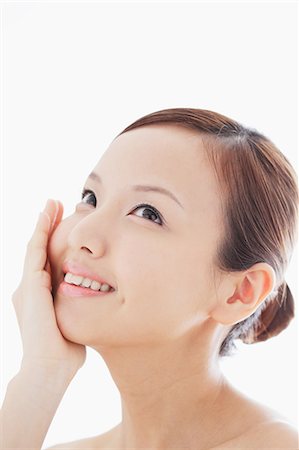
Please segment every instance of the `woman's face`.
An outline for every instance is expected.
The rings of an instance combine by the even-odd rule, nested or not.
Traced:
[[[106,345],[149,345],[175,339],[202,323],[208,316],[215,297],[212,261],[221,232],[222,224],[218,188],[214,174],[206,159],[200,134],[173,124],[145,126],[125,133],[114,140],[93,170],[101,179],[101,183],[92,178],[87,179],[85,188],[93,191],[94,195],[87,195],[83,201],[77,204],[73,214],[63,220],[52,235],[49,244],[49,258],[52,268],[54,304],[58,325],[63,335],[69,340],[96,348]],[[76,261],[116,287],[116,291],[103,296],[89,297],[70,297],[59,294],[58,287],[63,278],[62,264],[66,259]],[[159,187],[169,190],[178,201],[160,192],[141,188],[135,189],[134,185]],[[159,212],[160,217],[149,209],[151,204]],[[150,206],[135,207],[142,203]]]

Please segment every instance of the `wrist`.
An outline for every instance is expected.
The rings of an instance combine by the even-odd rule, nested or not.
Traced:
[[[75,375],[78,369],[73,368],[69,362],[64,360],[60,360],[51,358],[23,358],[19,371],[17,374],[19,377],[24,376],[30,376],[33,381],[37,382],[41,379],[44,383],[46,379],[49,380],[52,386],[68,385]]]
[[[1,410],[0,429],[5,430],[5,436],[2,432],[2,440],[0,448],[4,449],[13,448],[17,449],[26,448],[39,449],[41,448],[51,422],[69,384],[75,373],[65,362],[58,364],[50,360],[30,359],[23,359],[20,369],[16,375],[10,380]]]

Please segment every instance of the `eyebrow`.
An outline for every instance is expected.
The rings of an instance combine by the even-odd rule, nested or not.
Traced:
[[[129,186],[135,191],[145,191],[143,192],[151,191],[160,193],[167,196],[171,198],[183,209],[184,209],[183,205],[181,203],[174,194],[165,188],[157,186],[149,185],[131,185],[133,186]],[[93,172],[91,172],[88,177],[89,178],[101,184],[102,184],[102,181],[100,177],[97,173]]]

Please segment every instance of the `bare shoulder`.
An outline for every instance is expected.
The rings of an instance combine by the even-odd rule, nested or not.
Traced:
[[[262,423],[251,428],[246,432],[237,437],[209,450],[217,450],[236,449],[240,450],[245,449],[257,450],[264,449],[270,450],[274,449],[287,450],[299,450],[299,435],[298,430],[294,425],[282,420],[279,419],[263,423]]]
[[[280,420],[274,420],[257,425],[241,435],[226,442],[216,447],[211,448],[208,450],[250,450],[299,450],[299,434],[297,428],[293,425],[287,422]],[[111,435],[112,430],[110,430],[102,435],[55,445],[44,450],[99,450],[109,448],[109,438]]]
[[[253,432],[252,436],[261,448],[287,449],[298,450],[299,448],[299,436],[297,428],[293,425],[287,422],[281,420],[277,420],[266,424],[262,425]]]
[[[240,424],[240,430],[237,430],[236,435],[232,434],[232,438],[208,450],[221,450],[236,449],[241,450],[245,449],[256,450],[264,449],[270,450],[274,449],[287,450],[299,450],[299,435],[298,430],[294,424],[290,423],[286,417],[276,410],[253,399],[242,392],[233,388],[232,392],[237,401],[233,403],[235,411],[239,411]],[[246,422],[246,428],[242,427]]]

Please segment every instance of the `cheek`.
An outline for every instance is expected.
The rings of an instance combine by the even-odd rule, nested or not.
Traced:
[[[165,270],[167,270],[167,262],[173,256],[166,243],[150,237],[139,230],[132,236],[125,236],[117,245],[114,271],[123,290],[125,299],[129,301],[132,296],[148,293],[151,296],[153,291],[157,296],[164,284]]]
[[[144,333],[150,335],[167,335],[172,336],[178,332],[183,324],[189,322],[204,304],[206,293],[205,283],[207,274],[202,271],[206,264],[201,266],[200,255],[196,254],[186,242],[182,243],[167,241],[164,236],[164,241],[140,240],[139,245],[124,243],[119,248],[119,265],[117,270],[124,300],[123,316],[125,322],[129,321],[128,326],[130,330],[142,328]]]

